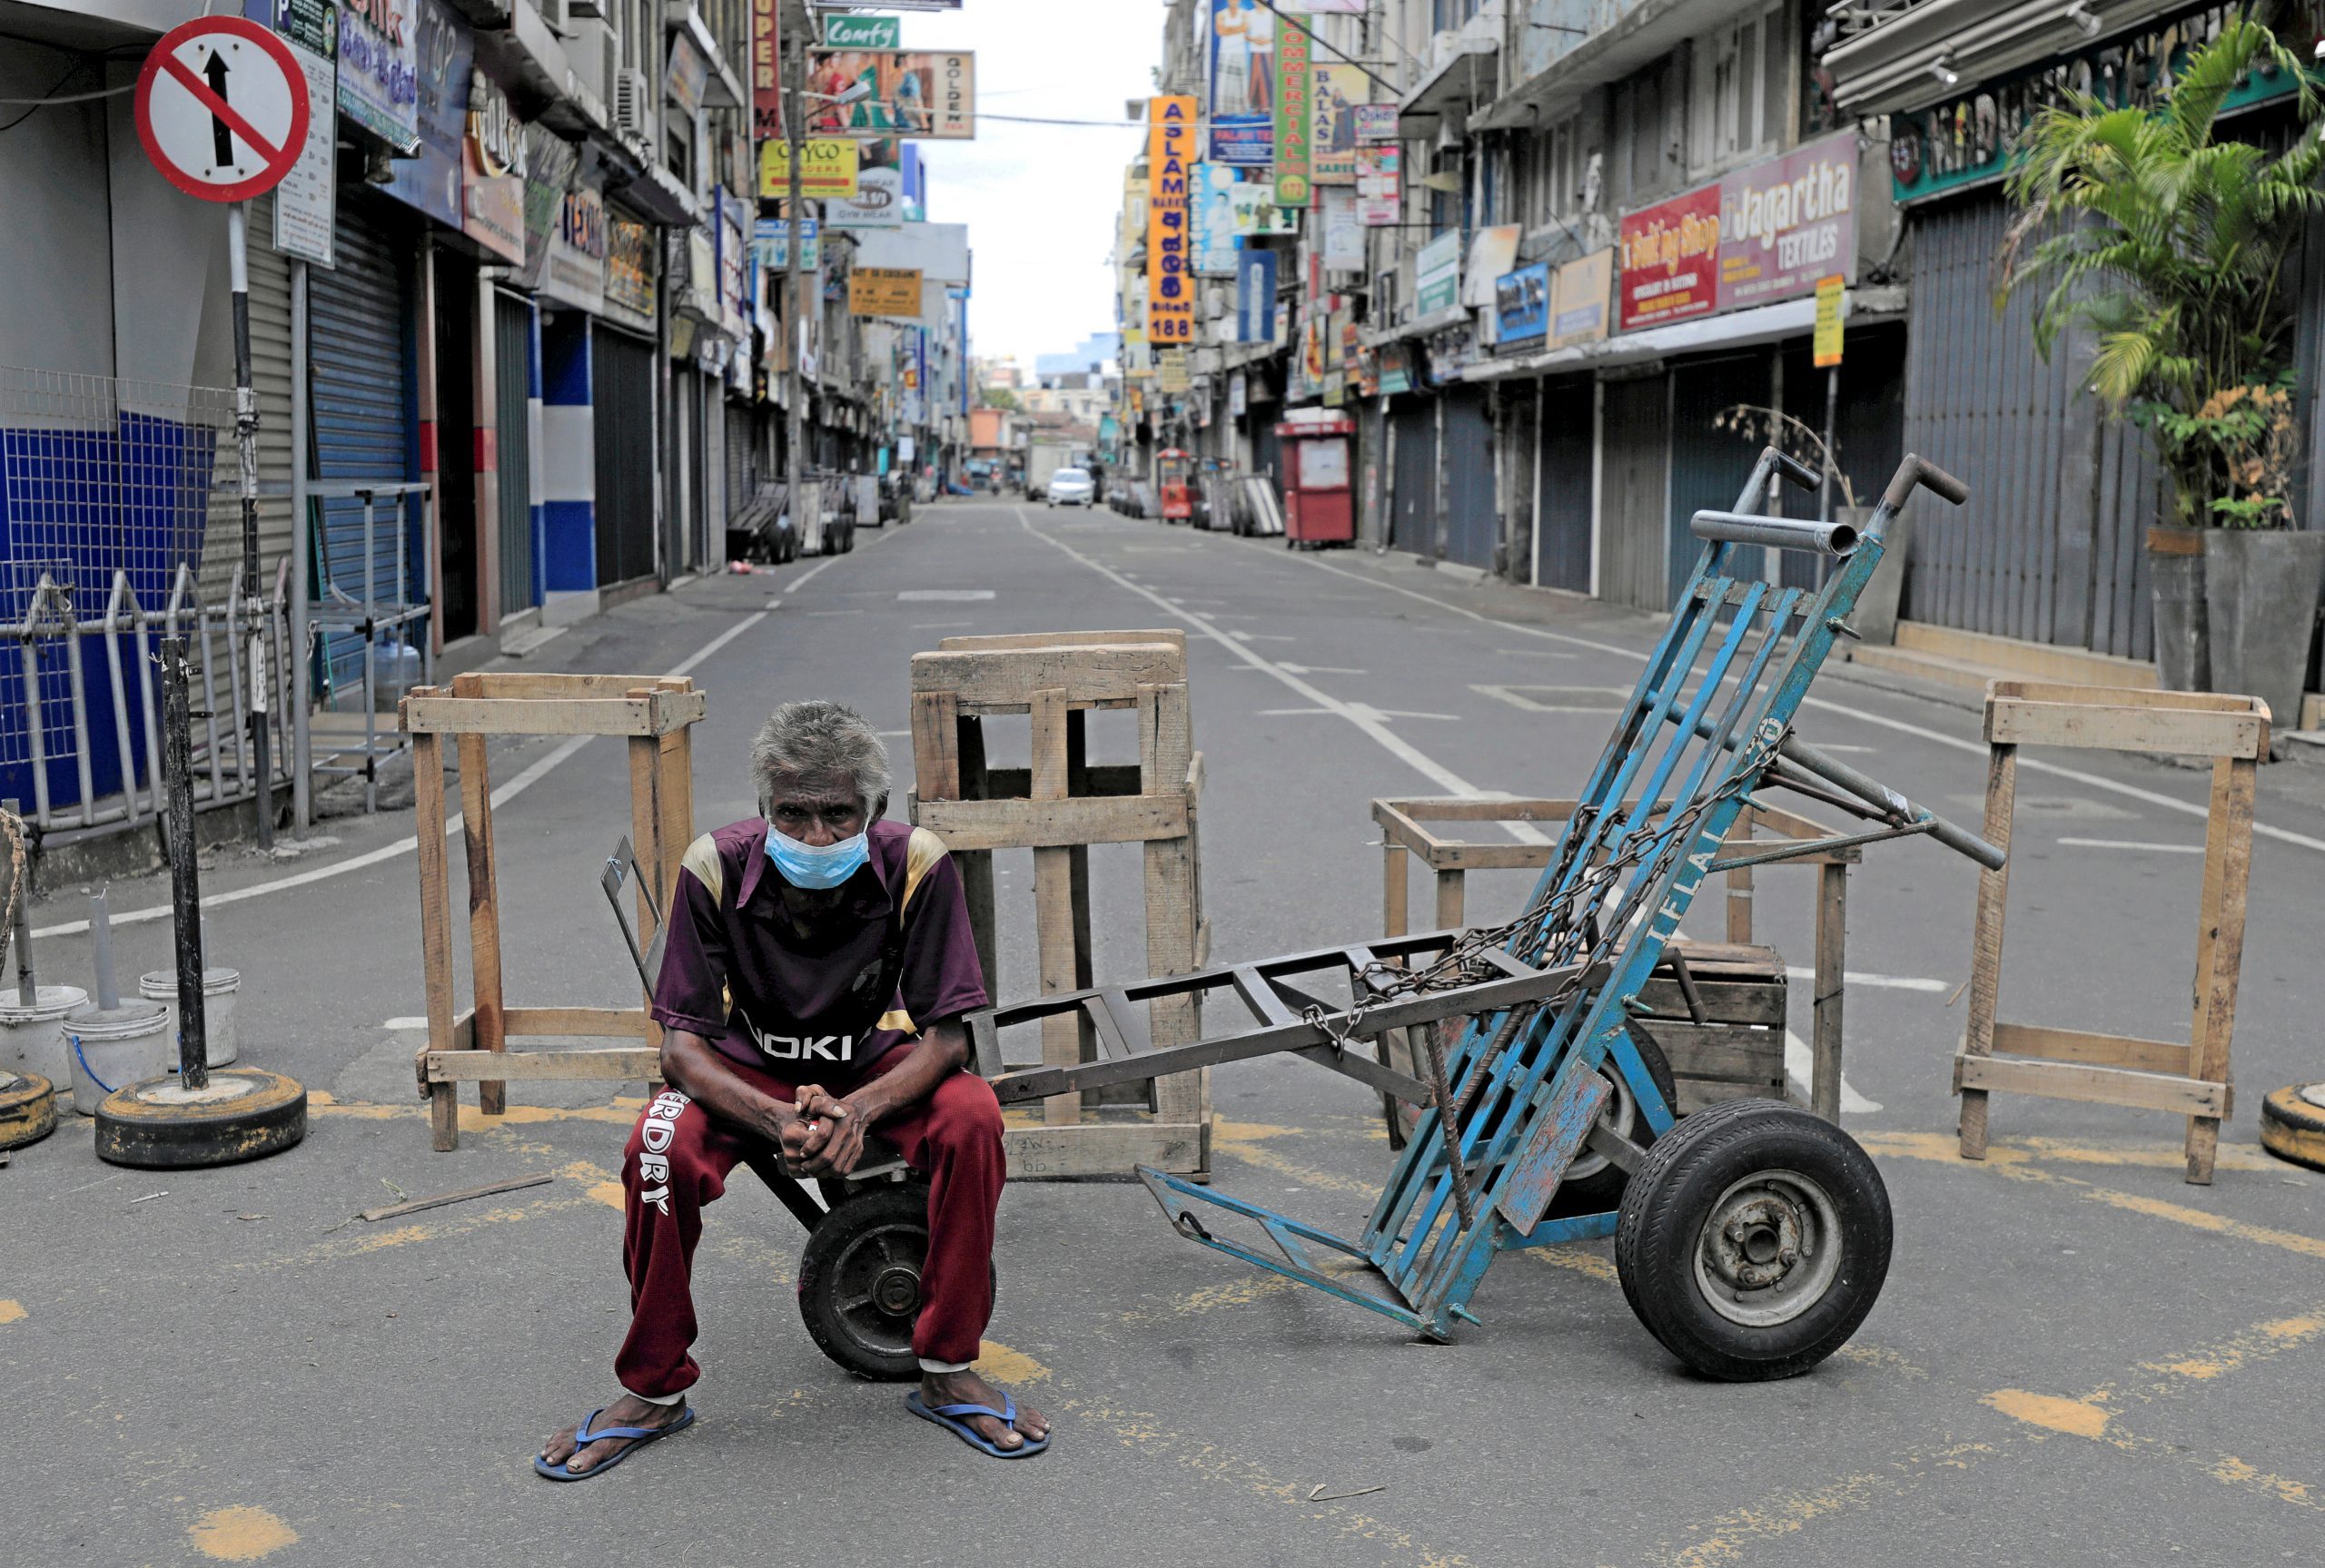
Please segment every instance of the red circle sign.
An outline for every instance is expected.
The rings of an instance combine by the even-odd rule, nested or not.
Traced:
[[[302,154],[311,118],[304,73],[287,44],[271,30],[242,16],[223,15],[189,22],[167,33],[147,55],[136,87],[134,111],[140,139],[153,163],[181,191],[202,199],[223,202],[242,202],[272,188],[283,179]]]

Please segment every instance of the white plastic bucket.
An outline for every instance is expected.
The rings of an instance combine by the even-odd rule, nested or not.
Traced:
[[[66,1015],[88,1002],[87,992],[74,986],[37,986],[35,1004],[29,1007],[18,1003],[19,989],[12,983],[0,988],[0,1069],[38,1074],[55,1085],[66,1084],[68,1055],[61,1027]]]
[[[107,1094],[124,1086],[165,1076],[175,1061],[167,1011],[149,1001],[134,1001],[109,1011],[84,1006],[64,1021],[63,1027],[74,1105],[82,1115],[94,1115]]]
[[[237,1009],[236,1004],[240,978],[237,969],[213,967],[204,970],[205,1065],[215,1068],[232,1064],[238,1060]],[[163,1003],[168,1015],[167,1033],[174,1060],[179,1031],[176,1015],[177,986],[175,971],[148,972],[140,978],[139,991],[144,999]]]

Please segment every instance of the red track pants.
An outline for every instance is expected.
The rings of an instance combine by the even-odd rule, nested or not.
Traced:
[[[747,1156],[775,1145],[718,1119],[676,1090],[665,1090],[649,1104],[630,1137],[624,1157],[625,1264],[632,1291],[633,1322],[615,1362],[619,1383],[628,1392],[660,1400],[673,1397],[698,1381],[701,1369],[689,1353],[698,1329],[690,1287],[691,1262],[701,1234],[703,1208],[723,1195],[727,1175]],[[925,1100],[891,1115],[873,1130],[902,1149],[910,1165],[928,1178],[931,1245],[921,1278],[924,1300],[913,1335],[913,1351],[923,1359],[959,1363],[974,1361],[993,1306],[990,1268],[997,1207],[1005,1177],[1001,1114],[993,1092],[982,1079],[963,1071],[945,1080]],[[728,1068],[777,1099],[792,1100],[796,1086],[738,1063]],[[898,1049],[867,1076],[876,1077],[909,1054]]]

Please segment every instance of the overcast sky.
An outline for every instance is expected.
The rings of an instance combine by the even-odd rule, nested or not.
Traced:
[[[1115,329],[1112,272],[1107,264],[1119,212],[1123,171],[1140,145],[1143,130],[1123,121],[1125,99],[1147,97],[1160,57],[1164,7],[1155,0],[967,0],[958,13],[902,13],[902,42],[906,48],[970,48],[977,52],[979,131],[975,141],[924,141],[918,143],[929,167],[929,221],[968,223],[975,278],[969,314],[974,352],[984,357],[1014,356],[1029,365],[1037,354],[1068,351],[1085,336]],[[1105,127],[1015,123],[985,117],[993,113],[1106,122]]]

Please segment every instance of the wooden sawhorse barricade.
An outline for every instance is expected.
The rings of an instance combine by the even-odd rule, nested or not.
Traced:
[[[1187,975],[1202,966],[1208,943],[1202,915],[1196,830],[1202,761],[1192,746],[1183,632],[1172,629],[947,638],[912,660],[915,778],[910,820],[943,838],[958,863],[988,991],[1000,995],[992,851],[1032,849],[1041,990],[1045,996],[1093,986],[1088,845],[1115,843],[1143,843],[1146,977]],[[1012,1126],[1004,1136],[1013,1178],[1126,1174],[1140,1163],[1182,1174],[1208,1170],[1208,1069],[1093,1093],[1093,1108],[1077,1092],[1044,1100],[1042,1127]],[[1140,743],[1136,765],[1089,763],[1086,715],[1091,709],[1135,709]],[[1065,1012],[1042,1021],[1042,1062],[1060,1067],[1094,1059],[1098,1042],[1086,1016]],[[983,721],[1018,713],[1032,720],[1029,770],[989,767]],[[1194,1041],[1200,1027],[1194,998],[1182,994],[1149,1003],[1149,1046],[1159,1048]]]
[[[1726,1098],[1786,1096],[1786,969],[1776,949],[1753,945],[1753,866],[1728,869],[1725,943],[1673,943],[1686,968],[1649,981],[1639,995],[1649,1011],[1639,1021],[1664,1052],[1678,1086],[1681,1114]],[[1384,935],[1400,936],[1408,931],[1410,865],[1416,860],[1434,873],[1435,928],[1449,930],[1465,925],[1465,879],[1469,871],[1545,868],[1551,862],[1556,834],[1578,807],[1570,799],[1375,799],[1371,812],[1384,836]],[[1840,1108],[1847,867],[1861,863],[1862,849],[1846,846],[1783,859],[1778,864],[1818,867],[1810,1109],[1836,1121]],[[1829,830],[1780,807],[1747,807],[1723,844],[1724,861],[1834,836]],[[1447,837],[1430,824],[1453,823],[1467,829],[1507,823],[1541,823],[1552,831],[1535,843]],[[1388,1063],[1410,1072],[1410,1060]]]
[[[628,737],[632,851],[638,868],[638,939],[641,950],[655,938],[656,907],[668,908],[680,859],[693,836],[690,726],[705,715],[705,697],[688,679],[611,675],[473,674],[456,676],[451,688],[415,688],[399,705],[399,725],[412,740],[428,1040],[414,1063],[438,1151],[458,1148],[458,1085],[475,1081],[484,1115],[502,1114],[509,1080],[658,1080],[659,1035],[642,1007],[505,1007],[487,740],[493,735]],[[447,735],[456,739],[465,837],[474,1001],[470,1009],[455,1011],[447,812],[441,747]],[[511,1038],[617,1038],[632,1043],[607,1049],[510,1051]]]
[[[1983,837],[2007,851],[2013,830],[2017,748],[2021,744],[2212,757],[2213,766],[2199,921],[2191,1042],[2186,1044],[2003,1022],[1996,1020],[2008,869],[1982,871],[1977,902],[1967,1030],[1954,1061],[1954,1085],[1961,1096],[1959,1132],[1962,1157],[1983,1159],[1987,1149],[1989,1094],[1998,1090],[2185,1114],[2186,1181],[2211,1182],[2220,1124],[2232,1113],[2230,1057],[2242,949],[2257,763],[2269,750],[2270,715],[2266,705],[2250,696],[2145,691],[1998,679],[1989,684],[1984,715],[1990,757]]]

